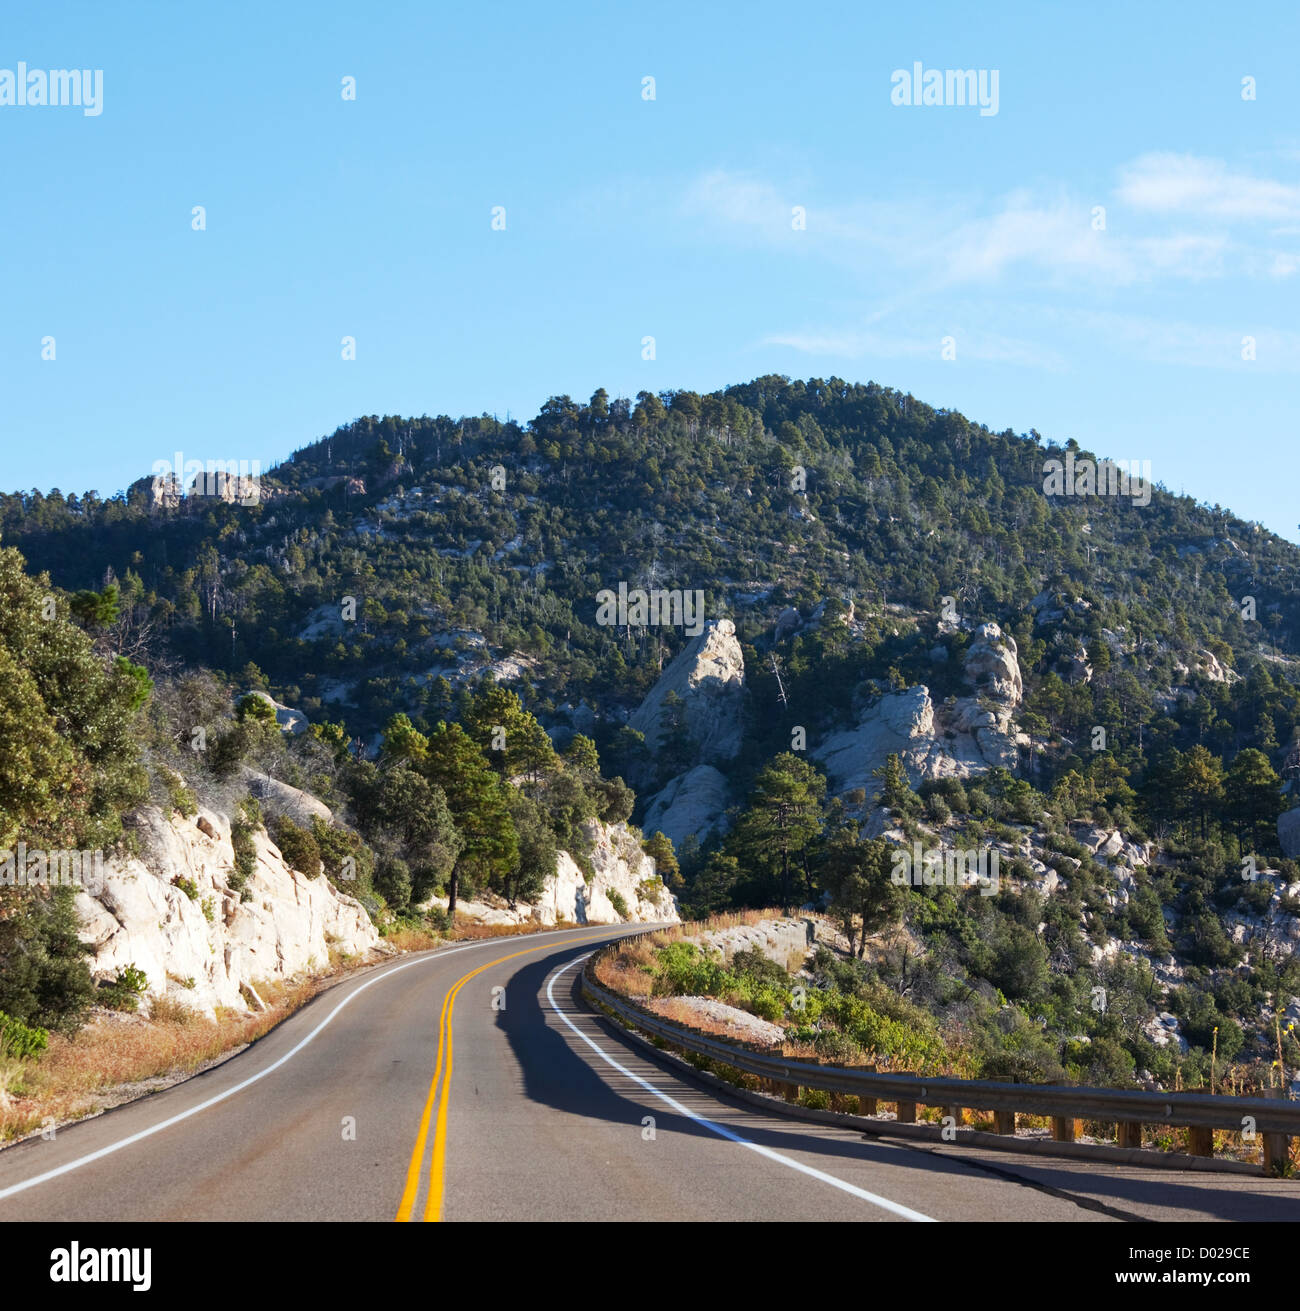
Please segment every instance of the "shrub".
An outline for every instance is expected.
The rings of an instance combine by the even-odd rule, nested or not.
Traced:
[[[925,806],[926,815],[931,821],[941,824],[945,823],[951,818],[952,812],[950,807],[943,797],[935,791],[926,799]]]
[[[614,890],[609,892],[608,896],[611,904],[616,913],[624,920],[628,919],[629,913],[626,901],[620,892]]]
[[[312,822],[312,830],[326,874],[332,882],[349,884],[347,890],[355,895],[370,885],[375,863],[374,854],[358,833],[350,829],[327,823],[316,815]]]
[[[194,880],[183,876],[178,875],[172,878],[172,885],[182,890],[191,901],[198,899],[199,893],[198,887]]]
[[[735,951],[731,963],[731,970],[743,978],[752,980],[757,984],[767,984],[784,988],[788,981],[786,971],[776,962],[770,959],[756,948]]]
[[[20,1023],[69,1034],[75,1032],[95,998],[95,986],[87,960],[88,949],[79,936],[80,924],[75,904],[76,892],[72,887],[59,887],[47,895],[23,894],[18,904],[19,913],[0,917],[0,1010]]]
[[[761,988],[749,998],[748,1006],[754,1015],[771,1022],[778,1022],[784,1018],[786,1007],[785,997],[772,988]]]
[[[114,980],[100,985],[100,996],[103,1004],[115,1010],[133,1012],[138,1009],[139,997],[148,987],[147,975],[132,964],[122,969]]]
[[[256,866],[256,848],[252,836],[262,824],[261,808],[256,799],[249,796],[242,801],[232,825],[231,839],[235,857],[233,870],[227,882],[231,890],[240,893],[241,901],[250,899],[245,887]]]
[[[861,1047],[850,1036],[832,1029],[825,1029],[816,1032],[812,1040],[819,1057],[849,1065],[861,1059]]]
[[[404,911],[410,906],[413,888],[411,873],[408,863],[399,857],[391,856],[380,859],[374,877],[375,888],[383,897],[389,907],[398,912]]]
[[[0,1011],[0,1055],[7,1055],[19,1059],[25,1059],[37,1056],[46,1049],[48,1041],[48,1030],[35,1026],[28,1026]]]
[[[166,770],[162,776],[171,808],[188,819],[198,812],[197,799],[193,791],[189,788],[181,775],[171,770]]]
[[[666,945],[660,954],[659,963],[660,974],[654,991],[662,995],[717,995],[735,988],[739,982],[736,977],[722,967],[718,962],[703,955],[694,944],[677,941]]]
[[[272,822],[270,834],[288,866],[309,878],[315,878],[320,875],[322,864],[320,848],[312,833],[298,825],[287,816],[281,816]]]

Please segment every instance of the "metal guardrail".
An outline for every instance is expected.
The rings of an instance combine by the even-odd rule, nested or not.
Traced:
[[[1188,1128],[1191,1154],[1211,1157],[1213,1129],[1255,1133],[1262,1139],[1262,1164],[1267,1173],[1289,1161],[1290,1139],[1300,1135],[1300,1103],[1262,1098],[1225,1097],[1202,1092],[1155,1092],[1076,1086],[1024,1084],[874,1072],[801,1061],[718,1040],[668,1022],[614,994],[593,979],[590,961],[581,978],[584,995],[637,1029],[683,1049],[782,1087],[789,1100],[802,1088],[825,1091],[836,1097],[855,1096],[874,1113],[876,1101],[896,1104],[900,1123],[914,1123],[916,1105],[941,1107],[961,1121],[963,1108],[994,1112],[997,1134],[1015,1134],[1015,1113],[1052,1117],[1054,1139],[1073,1142],[1076,1119],[1112,1122],[1119,1126],[1118,1139],[1120,1147],[1140,1147],[1142,1124]]]

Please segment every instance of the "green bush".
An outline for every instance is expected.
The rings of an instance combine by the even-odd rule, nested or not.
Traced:
[[[761,988],[748,999],[748,1008],[760,1018],[773,1022],[777,1022],[785,1018],[786,1002],[784,995],[771,988]]]
[[[820,1057],[845,1064],[854,1063],[860,1060],[862,1054],[860,1046],[849,1036],[834,1029],[825,1029],[818,1031],[814,1031],[815,1035],[811,1040]]]
[[[71,1034],[78,1029],[95,998],[95,985],[87,962],[88,949],[79,937],[80,923],[75,904],[76,892],[72,887],[59,887],[47,895],[23,893],[17,903],[18,913],[0,917],[0,1011],[26,1025]]]
[[[608,895],[611,904],[615,911],[623,920],[627,920],[629,916],[629,912],[626,901],[620,892],[613,890]]]
[[[354,895],[359,895],[359,891],[370,886],[375,864],[374,854],[358,833],[351,829],[328,823],[316,815],[312,822],[312,830],[326,874],[332,882],[346,884],[345,890]]]
[[[288,866],[309,878],[319,877],[322,866],[320,849],[312,833],[298,825],[287,816],[280,816],[270,825],[270,834]]]
[[[48,1031],[44,1028],[26,1025],[0,1011],[0,1053],[19,1059],[25,1059],[37,1056],[46,1049],[48,1041]]]
[[[703,955],[693,943],[673,942],[663,948],[659,957],[660,974],[655,989],[662,995],[705,995],[716,996],[739,987],[740,981],[716,961]]]
[[[751,980],[756,984],[766,984],[783,988],[788,985],[788,975],[781,965],[766,956],[756,948],[742,949],[734,953],[730,965],[731,970],[743,978]]]
[[[232,891],[239,893],[242,901],[250,898],[245,886],[255,870],[257,855],[253,835],[262,825],[262,815],[260,806],[256,799],[250,796],[242,801],[232,825],[231,839],[235,857],[233,870],[228,879],[228,884]]]
[[[179,875],[174,877],[172,881],[173,885],[183,891],[188,898],[192,901],[198,899],[199,895],[198,887],[194,880]]]
[[[173,810],[188,819],[198,812],[197,799],[193,791],[188,787],[184,778],[174,771],[166,770],[163,776],[169,802]]]
[[[952,810],[942,795],[936,792],[926,798],[925,805],[925,811],[928,818],[935,823],[944,824],[952,817]]]
[[[138,969],[132,964],[121,970],[113,981],[100,985],[100,998],[103,1004],[114,1010],[133,1012],[138,1009],[140,995],[146,990],[148,983],[146,973]]]

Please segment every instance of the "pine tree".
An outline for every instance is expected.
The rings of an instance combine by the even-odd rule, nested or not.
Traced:
[[[430,781],[439,785],[445,794],[457,830],[464,844],[452,867],[448,886],[449,914],[453,919],[462,877],[476,887],[506,878],[514,868],[519,856],[517,838],[509,807],[509,787],[489,766],[478,746],[458,724],[441,724],[428,739],[428,750],[421,770]]]
[[[782,904],[788,914],[792,898],[791,865],[796,862],[803,864],[810,898],[813,891],[805,858],[810,844],[819,832],[826,780],[810,763],[787,751],[777,756],[759,773],[746,810],[741,817],[731,843],[742,858],[748,857],[755,865],[772,870],[779,868],[779,888]]]

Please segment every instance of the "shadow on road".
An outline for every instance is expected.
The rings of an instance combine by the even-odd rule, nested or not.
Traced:
[[[617,1062],[645,1079],[695,1113],[718,1122],[756,1145],[793,1155],[834,1175],[837,1161],[877,1162],[926,1174],[1013,1175],[1012,1181],[1077,1198],[1087,1208],[1105,1210],[1116,1218],[1141,1219],[1125,1206],[1175,1209],[1210,1219],[1300,1221],[1300,1186],[1235,1175],[1184,1176],[1171,1171],[1156,1178],[1120,1173],[1121,1168],[1094,1162],[1045,1162],[1008,1153],[994,1163],[960,1157],[958,1147],[936,1152],[931,1144],[878,1143],[851,1130],[794,1121],[784,1127],[770,1115],[691,1081],[656,1054],[628,1045],[613,1022],[591,1012],[577,990],[581,967],[571,966],[553,989],[557,1005]],[[510,980],[511,1006],[496,1017],[517,1061],[524,1092],[534,1102],[583,1119],[638,1126],[647,1113],[655,1116],[657,1132],[719,1140],[709,1128],[679,1113],[604,1062],[551,1013],[545,994],[547,980],[557,967],[589,952],[591,947],[575,944],[572,950],[520,965]],[[980,1214],[970,1220],[996,1220],[1002,1217]],[[1281,1193],[1295,1187],[1294,1197]]]

